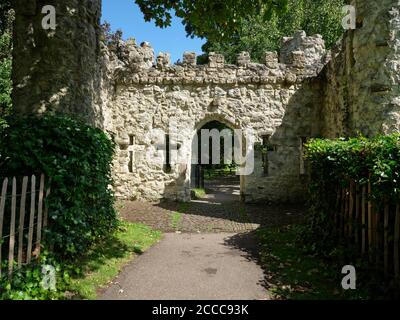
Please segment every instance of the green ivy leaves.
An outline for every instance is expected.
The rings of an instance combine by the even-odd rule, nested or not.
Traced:
[[[54,248],[55,254],[64,259],[71,259],[82,254],[94,243],[108,235],[117,224],[116,213],[113,206],[114,200],[112,191],[107,186],[112,185],[111,172],[111,166],[114,150],[114,144],[101,130],[91,127],[65,116],[57,115],[45,115],[39,118],[30,116],[21,118],[11,117],[8,121],[9,127],[0,132],[0,177],[29,175],[43,173],[51,179],[51,194],[47,201],[49,208],[50,228],[46,232],[46,242]]]

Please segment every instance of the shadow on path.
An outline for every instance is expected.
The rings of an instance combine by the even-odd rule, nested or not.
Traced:
[[[126,268],[114,285],[107,290],[103,298],[118,299],[167,299],[184,298],[199,299],[203,298],[214,299],[244,298],[249,299],[267,299],[269,295],[266,283],[266,273],[260,260],[260,249],[256,231],[261,227],[269,227],[289,225],[304,220],[304,207],[300,205],[285,205],[247,204],[240,202],[240,185],[236,179],[226,178],[206,182],[207,195],[203,198],[186,203],[167,202],[153,203],[135,202],[127,201],[122,204],[121,215],[126,220],[137,223],[142,223],[166,233],[165,238],[162,242],[145,254]],[[246,285],[242,280],[244,276],[250,282]],[[118,288],[123,288],[123,293],[118,294]],[[145,288],[154,285],[153,289]],[[227,281],[233,285],[226,285]],[[142,282],[147,279],[148,283]]]
[[[164,232],[174,232],[179,231],[185,233],[195,233],[199,232],[206,233],[222,232],[239,233],[251,231],[263,226],[274,226],[291,224],[302,220],[304,211],[303,205],[247,204],[240,202],[240,187],[237,180],[229,178],[206,182],[207,193],[205,198],[194,200],[188,203],[181,203],[169,201],[164,201],[157,203],[150,203],[135,201],[126,201],[122,203],[121,216],[128,221],[143,223]],[[174,218],[176,223],[172,223]]]

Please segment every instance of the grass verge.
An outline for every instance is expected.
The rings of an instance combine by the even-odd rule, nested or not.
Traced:
[[[193,189],[192,190],[192,195],[194,199],[201,199],[205,197],[206,196],[206,192],[204,188],[195,188]]]
[[[171,218],[171,227],[175,230],[177,231],[179,227],[179,223],[181,222],[182,218],[182,213],[178,212],[174,212]]]
[[[299,240],[299,229],[296,225],[277,228],[267,228],[258,230],[258,236],[261,246],[261,261],[266,271],[266,285],[273,299],[315,300],[368,299],[367,292],[357,285],[357,290],[344,290],[341,285],[342,278],[346,275],[341,275],[341,269],[333,263],[321,258],[307,254],[305,248]]]
[[[85,255],[85,258],[79,261],[80,270],[77,270],[81,276],[72,278],[69,291],[71,291],[70,296],[74,299],[96,299],[96,290],[106,285],[114,278],[118,275],[123,266],[127,264],[134,257],[142,253],[158,241],[161,237],[161,232],[152,230],[150,227],[140,224],[134,224],[126,222],[121,222],[120,226],[116,232],[105,241],[92,249]]]

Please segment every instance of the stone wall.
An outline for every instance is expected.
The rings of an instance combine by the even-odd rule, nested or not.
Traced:
[[[102,75],[99,67],[100,51],[100,30],[101,0],[15,0],[14,5],[16,13],[16,18],[14,30],[14,53],[13,78],[14,83],[13,100],[14,108],[20,113],[41,113],[50,111],[57,111],[70,114],[83,119],[91,124],[102,126],[103,119],[100,102],[98,96]],[[42,25],[42,20],[45,15],[41,11],[45,5],[53,5],[56,10],[56,30],[43,30]]]
[[[99,22],[101,10],[101,0],[17,0],[13,3],[17,12],[14,33],[13,103],[17,112],[39,114],[51,111],[63,112],[84,120],[107,131],[117,143],[117,153],[114,163],[115,189],[117,196],[130,199],[156,200],[162,198],[185,200],[190,199],[191,153],[193,136],[200,127],[209,121],[218,120],[235,129],[254,130],[258,145],[264,136],[270,136],[271,149],[268,153],[268,174],[263,170],[261,150],[256,149],[254,173],[241,177],[241,192],[245,201],[300,201],[304,199],[305,185],[302,174],[301,141],[309,137],[320,136],[329,138],[354,135],[360,132],[368,136],[400,131],[400,35],[400,7],[397,0],[351,0],[357,11],[357,29],[347,32],[333,52],[326,52],[323,39],[319,36],[307,37],[302,31],[289,38],[284,38],[280,53],[266,51],[263,64],[252,63],[248,52],[239,53],[236,65],[225,65],[223,55],[211,54],[207,65],[196,65],[195,53],[186,52],[180,65],[171,65],[169,54],[161,53],[156,57],[149,43],[136,44],[134,40],[122,41],[109,48],[101,43]],[[177,128],[177,142],[172,146],[184,161],[172,165],[171,171],[164,169],[165,134],[174,122]],[[43,5],[54,5],[57,12],[57,29],[46,31],[41,26]]]
[[[348,31],[338,45],[332,52],[330,61],[321,77],[324,81],[323,124],[322,135],[326,137],[351,136],[360,132],[368,137],[381,133],[399,132],[400,126],[400,88],[399,84],[400,76],[400,6],[398,1],[392,0],[369,1],[363,0],[354,0],[350,2],[357,8],[357,30]]]
[[[263,135],[270,135],[274,150],[269,152],[269,174],[265,175],[262,167],[260,150],[256,150],[256,160],[254,173],[248,176],[242,176],[242,195],[246,201],[268,200],[273,201],[301,201],[304,196],[304,186],[300,172],[300,137],[310,137],[319,130],[315,117],[316,109],[319,105],[319,85],[312,81],[324,66],[326,57],[324,43],[320,36],[307,37],[304,32],[298,32],[294,37],[284,39],[280,60],[276,52],[267,52],[263,64],[251,63],[249,54],[244,52],[239,55],[237,65],[225,65],[223,55],[211,54],[207,65],[196,65],[195,53],[185,53],[181,65],[170,65],[168,55],[161,53],[155,60],[153,51],[147,42],[137,46],[134,40],[118,43],[107,56],[114,68],[113,81],[115,86],[113,95],[108,104],[109,122],[106,129],[114,135],[118,144],[118,154],[115,162],[116,182],[116,193],[121,198],[155,200],[162,198],[178,200],[188,200],[190,196],[191,148],[194,134],[203,125],[209,121],[218,120],[233,128],[254,130],[257,142],[261,142]],[[182,163],[172,165],[172,172],[163,171],[162,160],[156,165],[152,160],[163,157],[163,135],[149,135],[155,128],[168,133],[169,125],[174,122],[178,125],[179,154],[186,160]],[[133,153],[133,168],[128,168]],[[150,159],[145,158],[147,154],[152,155]]]

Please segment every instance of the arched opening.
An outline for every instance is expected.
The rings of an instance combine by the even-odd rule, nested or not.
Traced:
[[[241,197],[241,178],[238,174],[238,165],[235,160],[235,148],[241,147],[240,138],[233,128],[224,121],[212,120],[200,124],[197,128],[192,141],[192,155],[190,180],[191,196],[192,200],[197,201],[205,201],[217,203],[240,201]]]

